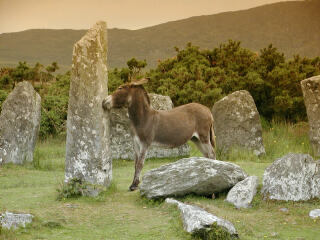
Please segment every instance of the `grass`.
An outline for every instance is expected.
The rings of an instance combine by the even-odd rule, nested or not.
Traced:
[[[0,212],[6,211],[32,213],[35,217],[34,222],[25,229],[19,229],[15,231],[2,230],[0,234],[0,240],[27,239],[151,239],[193,239],[190,235],[184,232],[179,213],[175,208],[160,201],[151,201],[140,197],[139,192],[129,192],[128,188],[131,182],[134,170],[132,161],[116,160],[113,165],[113,181],[111,187],[105,192],[96,198],[83,197],[76,199],[57,201],[57,189],[64,180],[64,166],[65,142],[58,139],[51,139],[37,143],[34,164],[23,166],[7,165],[0,167]],[[197,205],[220,217],[224,218],[232,222],[238,230],[241,239],[289,239],[295,240],[302,239],[315,240],[320,238],[320,220],[312,220],[308,215],[309,211],[316,208],[320,208],[320,200],[313,200],[305,202],[294,202],[264,201],[259,193],[255,198],[251,209],[236,210],[232,205],[225,202],[225,194],[221,194],[214,200],[197,196],[189,195],[179,200]],[[267,155],[261,158],[256,157],[251,153],[242,149],[236,149],[227,155],[220,155],[220,159],[234,162],[246,170],[248,174],[258,176],[261,184],[264,169],[276,159],[290,152],[297,152],[312,153],[308,141],[306,124],[279,124],[273,123],[265,128],[263,135]],[[170,162],[176,159],[153,159],[147,160],[143,172]],[[191,156],[202,156],[199,152],[192,146]],[[287,208],[289,212],[281,212],[280,208]]]

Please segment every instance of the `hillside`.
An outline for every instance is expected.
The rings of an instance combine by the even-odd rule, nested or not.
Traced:
[[[241,41],[243,46],[252,50],[257,51],[271,43],[283,52],[288,58],[295,54],[310,57],[320,56],[320,1],[295,1],[272,4],[241,11],[223,13],[205,16],[201,16],[175,21],[137,30],[109,29],[109,63],[111,67],[119,67],[124,66],[127,60],[132,57],[147,59],[149,67],[155,66],[158,60],[174,56],[174,46],[183,47],[188,41],[203,48],[211,48],[229,39]],[[55,61],[66,68],[70,66],[73,43],[80,39],[86,30],[59,30],[37,29],[13,33],[0,34],[0,65],[14,64],[23,60],[34,63],[38,61],[45,64]]]

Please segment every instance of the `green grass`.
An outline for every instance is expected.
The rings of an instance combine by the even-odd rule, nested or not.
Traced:
[[[76,199],[57,201],[57,191],[64,178],[64,164],[65,142],[57,138],[45,141],[39,142],[35,152],[35,164],[23,166],[6,165],[0,168],[0,212],[9,211],[30,213],[35,216],[35,221],[25,229],[14,231],[1,230],[0,239],[105,239],[169,239],[193,239],[190,235],[184,232],[179,213],[175,208],[160,201],[151,201],[140,197],[139,192],[129,192],[128,188],[131,183],[134,170],[132,161],[115,160],[113,164],[113,181],[111,187],[105,192],[96,198],[83,197]],[[320,233],[320,220],[315,221],[309,218],[308,214],[310,210],[320,207],[320,200],[294,203],[290,202],[264,201],[259,193],[255,198],[251,209],[238,210],[224,201],[226,194],[221,194],[214,200],[192,195],[187,196],[179,200],[197,205],[220,217],[224,218],[232,222],[238,230],[241,239],[288,239],[292,240],[303,239],[314,240],[319,239]],[[267,154],[261,159],[242,149],[237,149],[226,155],[220,155],[221,159],[232,161],[244,168],[251,175],[257,175],[260,180],[260,189],[264,170],[273,161],[289,152],[298,152],[311,153],[307,135],[307,126],[303,124],[296,125],[286,124],[273,124],[264,130],[263,136]],[[143,173],[151,169],[173,161],[173,159],[153,159],[146,161]],[[202,156],[193,146],[192,151],[192,156]],[[288,208],[290,212],[281,212],[279,208]]]

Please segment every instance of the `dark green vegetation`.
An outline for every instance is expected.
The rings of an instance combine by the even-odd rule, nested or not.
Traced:
[[[205,229],[198,230],[193,233],[193,236],[198,239],[213,240],[231,240],[233,239],[229,232],[219,227],[218,227],[217,223],[214,223],[210,226],[209,226]]]
[[[286,60],[283,54],[271,45],[261,50],[259,54],[254,53],[246,49],[241,47],[239,42],[230,41],[211,50],[199,50],[199,48],[188,44],[184,50],[177,49],[177,56],[159,63],[157,69],[151,70],[148,74],[151,78],[151,82],[148,86],[149,90],[165,95],[169,95],[172,99],[175,105],[185,104],[191,102],[199,102],[211,108],[215,102],[224,96],[238,90],[248,90],[254,99],[260,114],[267,119],[277,118],[295,121],[305,119],[306,115],[300,83],[301,80],[320,74],[320,58],[309,59],[296,56],[291,60]]]
[[[190,43],[183,49],[176,48],[176,56],[160,62],[156,68],[143,73],[147,64],[145,60],[141,61],[133,58],[127,62],[127,67],[120,69],[116,68],[109,71],[109,92],[113,92],[120,85],[143,76],[151,77],[149,83],[145,86],[148,91],[170,96],[176,106],[192,102],[199,102],[211,108],[216,101],[235,91],[244,89],[249,91],[254,99],[260,114],[267,120],[277,119],[295,122],[306,119],[306,113],[300,84],[301,80],[320,74],[320,58],[303,58],[297,55],[289,61],[274,46],[270,45],[256,53],[242,47],[239,42],[230,41],[210,50],[202,50]],[[0,107],[5,98],[17,82],[24,80],[30,81],[42,97],[42,115],[40,133],[42,138],[50,136],[65,135],[66,125],[70,78],[70,71],[64,74],[52,75],[59,68],[55,62],[45,68],[39,63],[29,67],[25,62],[20,62],[18,66],[14,68],[7,67],[0,70]]]
[[[61,186],[57,189],[58,195],[57,200],[60,200],[68,198],[76,198],[81,196],[85,196],[84,191],[86,191],[87,187],[86,183],[85,183],[80,179],[73,178],[75,179],[71,179],[68,183],[64,183],[60,185]]]
[[[33,66],[29,66],[26,62],[19,62],[18,66],[13,68],[5,67],[0,69],[0,108],[7,95],[11,92],[17,83],[23,81],[30,81],[36,90],[41,96],[41,102],[42,112],[40,134],[41,137],[63,135],[65,131],[65,126],[67,118],[67,112],[69,93],[70,77],[70,73],[68,72],[62,75],[60,74],[54,77],[53,73],[59,68],[58,64],[54,62],[46,67],[38,63]]]
[[[242,42],[245,48],[256,51],[272,43],[276,46],[290,58],[295,54],[310,57],[320,56],[320,10],[320,4],[318,0],[311,1],[296,1],[276,3],[242,11],[230,12],[212,15],[194,17],[137,30],[110,29],[108,33],[108,62],[111,67],[124,67],[127,60],[133,57],[140,59],[146,59],[150,67],[155,67],[158,59],[164,59],[174,56],[175,52],[173,46],[183,47],[189,41],[202,48],[211,48],[230,39]],[[83,36],[86,30],[28,30],[23,32],[0,34],[0,64],[6,66],[15,64],[19,61],[26,61],[33,64],[38,61],[44,64],[49,64],[54,61],[58,62],[63,70],[70,68],[73,44]]]
[[[140,197],[139,191],[129,192],[128,190],[134,170],[134,163],[130,161],[117,160],[113,161],[113,180],[110,188],[104,193],[96,198],[85,197],[57,200],[57,189],[64,180],[65,142],[60,139],[48,139],[37,143],[35,156],[39,164],[35,166],[31,165],[18,166],[8,165],[0,167],[0,212],[8,211],[30,213],[35,216],[34,222],[25,229],[14,231],[1,230],[0,240],[53,239],[101,239],[134,240],[138,239],[149,240],[189,240],[193,239],[190,235],[184,232],[180,215],[176,208],[161,201],[151,201]],[[254,199],[252,208],[237,210],[232,205],[225,202],[225,194],[220,194],[215,200],[197,196],[190,195],[178,200],[201,207],[210,212],[233,223],[238,231],[240,239],[247,240],[267,239],[290,240],[304,239],[309,240],[318,240],[320,235],[319,220],[312,220],[308,215],[310,210],[319,208],[320,200],[313,200],[305,202],[264,201],[259,193]],[[262,159],[247,151],[240,149],[235,150],[228,155],[219,155],[219,159],[234,162],[239,165],[250,175],[255,175],[259,177],[260,189],[264,170],[277,158],[290,152],[303,153],[312,153],[308,140],[308,127],[305,123],[293,124],[281,124],[273,122],[269,125],[264,122],[263,138],[267,155]],[[171,159],[151,159],[146,161],[145,167],[142,174],[149,170],[174,161]],[[213,236],[218,234],[223,235],[219,230],[206,234]],[[202,155],[192,147],[192,156]],[[281,212],[280,208],[287,208],[289,212]]]

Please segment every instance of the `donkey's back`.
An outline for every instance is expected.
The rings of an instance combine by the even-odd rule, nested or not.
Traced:
[[[206,106],[196,103],[192,103],[184,105],[166,111],[162,110],[156,111],[156,123],[154,137],[154,142],[155,142],[173,147],[177,147],[185,143],[193,137],[198,139],[202,141],[206,141],[210,139],[210,130],[212,126],[213,122],[212,115],[210,111]]]

